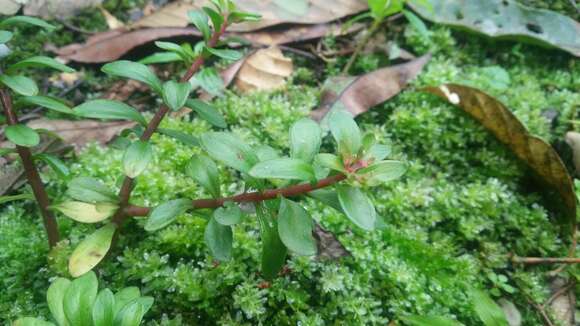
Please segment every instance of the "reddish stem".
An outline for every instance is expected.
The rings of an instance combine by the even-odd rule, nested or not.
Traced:
[[[43,218],[43,222],[47,235],[50,248],[54,247],[59,240],[59,234],[57,222],[52,213],[49,209],[50,201],[47,194],[33,159],[32,153],[29,148],[17,145],[16,148],[22,162],[26,177],[35,197],[41,212]],[[17,125],[18,121],[17,117],[12,106],[12,100],[9,92],[5,89],[0,89],[0,96],[6,117],[9,125]]]
[[[223,206],[225,202],[235,202],[239,203],[258,202],[273,199],[279,196],[284,197],[293,197],[307,193],[312,191],[330,186],[346,179],[346,175],[342,174],[338,174],[321,180],[314,184],[308,183],[290,186],[285,188],[264,190],[263,192],[250,192],[228,197],[213,199],[200,199],[191,201],[194,209],[213,208],[217,208]],[[126,206],[125,213],[129,216],[147,216],[151,208],[132,205]]]

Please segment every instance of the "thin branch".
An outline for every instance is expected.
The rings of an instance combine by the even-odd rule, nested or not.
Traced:
[[[511,258],[513,263],[520,264],[536,265],[537,264],[576,264],[580,263],[580,258],[573,258],[567,257],[563,258],[551,257],[519,257],[515,256]]]
[[[260,192],[250,192],[228,197],[213,199],[199,199],[191,201],[194,209],[215,208],[223,206],[225,202],[247,203],[252,202],[258,202],[273,199],[279,197],[293,197],[305,194],[312,191],[330,186],[346,179],[346,175],[342,174],[338,174],[321,180],[314,184],[308,183],[300,184],[278,189],[271,189]],[[125,210],[125,214],[128,216],[147,216],[151,209],[147,207],[128,205]]]
[[[356,47],[354,52],[347,63],[343,69],[342,73],[347,75],[349,71],[359,55],[362,50],[363,50],[377,30],[378,30],[382,23],[382,21],[374,21],[367,33]]]
[[[30,184],[39,207],[43,218],[43,222],[47,235],[49,245],[51,248],[55,246],[59,240],[59,234],[57,222],[52,213],[49,209],[50,203],[49,199],[33,159],[32,153],[29,148],[17,145],[16,149],[19,155],[29,184]],[[17,117],[12,106],[12,100],[9,92],[6,89],[0,88],[0,96],[3,107],[9,125],[17,125],[18,121]]]

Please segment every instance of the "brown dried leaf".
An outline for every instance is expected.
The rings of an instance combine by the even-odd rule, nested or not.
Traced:
[[[262,49],[257,51],[246,59],[241,68],[235,80],[236,86],[243,92],[247,92],[259,90],[271,90],[283,87],[286,83],[286,78],[292,74],[293,70],[293,64],[291,59],[284,56],[278,47],[271,47],[266,49]]]
[[[573,161],[575,168],[575,172],[577,176],[580,176],[580,133],[576,132],[568,132],[565,137],[565,141],[568,143],[572,150],[573,154]]]
[[[315,222],[315,227],[313,233],[317,243],[317,259],[322,260],[335,260],[346,256],[350,256],[350,253],[335,236],[334,234],[322,228],[319,224]]]
[[[39,16],[46,19],[53,18],[58,18],[63,19],[77,14],[83,9],[96,6],[102,3],[104,0],[28,0],[23,10],[25,15],[32,16]]]
[[[556,277],[549,285],[551,297],[548,303],[556,318],[560,325],[565,326],[571,326],[576,325],[575,318],[576,297],[574,291],[574,283],[571,284],[561,277]]]
[[[337,37],[353,33],[358,31],[366,26],[363,24],[354,24],[346,30],[342,30],[340,23],[324,23],[326,24],[308,25],[293,25],[287,28],[279,29],[269,29],[261,30],[245,33],[231,33],[234,35],[242,38],[252,43],[262,45],[279,45],[302,42],[321,38],[327,36]]]
[[[512,112],[499,101],[477,89],[455,84],[445,84],[438,87],[428,87],[425,91],[436,95],[461,108],[479,122],[495,136],[498,140],[506,145],[517,157],[523,161],[547,184],[555,189],[563,199],[567,214],[574,221],[576,217],[576,199],[572,179],[557,152],[545,141],[531,134]]]
[[[398,94],[407,84],[412,79],[417,76],[424,66],[432,56],[428,54],[409,62],[380,69],[364,75],[356,77],[334,77],[327,81],[323,87],[321,105],[315,110],[311,112],[311,117],[317,121],[321,121],[331,109],[343,109],[351,113],[356,116],[367,111],[372,107],[385,101]]]

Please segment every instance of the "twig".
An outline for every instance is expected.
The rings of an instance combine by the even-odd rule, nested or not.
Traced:
[[[379,20],[375,20],[371,26],[371,27],[367,32],[367,33],[361,41],[357,46],[353,54],[343,69],[343,74],[348,74],[349,70],[356,60],[360,53],[364,48],[366,46],[370,39],[380,27],[382,23],[383,22]]]
[[[577,244],[577,224],[575,218],[572,224],[572,228],[571,226],[572,231],[571,240],[572,238],[571,244],[569,249],[568,258],[572,258],[575,257],[576,250]],[[567,265],[563,265],[561,266],[555,270],[550,272],[549,274],[551,275],[555,275],[560,273],[561,272],[565,269]]]
[[[57,222],[52,213],[49,209],[50,203],[49,199],[41,179],[39,175],[38,170],[34,162],[32,154],[29,148],[17,145],[16,148],[22,162],[26,177],[32,189],[43,218],[43,223],[47,234],[49,246],[51,248],[55,246],[59,240],[59,234]],[[18,125],[18,120],[12,106],[12,100],[9,92],[5,88],[0,88],[0,95],[5,114],[9,125]]]
[[[569,281],[567,285],[561,288],[552,295],[542,306],[544,308],[550,304],[556,299],[568,291],[573,287],[576,285],[574,280],[572,279],[573,280]]]
[[[510,259],[517,264],[526,264],[530,265],[541,264],[576,264],[580,263],[580,258],[575,258],[567,257],[563,258],[551,257],[519,257],[515,256]]]

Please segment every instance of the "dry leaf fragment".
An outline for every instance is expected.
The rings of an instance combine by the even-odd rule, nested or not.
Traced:
[[[479,122],[495,136],[498,140],[506,145],[517,157],[523,161],[539,176],[541,180],[555,189],[563,199],[567,214],[574,221],[576,217],[576,199],[572,179],[557,152],[547,143],[541,139],[531,134],[512,112],[499,101],[477,89],[455,84],[445,84],[438,87],[428,87],[425,91],[436,95],[461,108]]]
[[[547,303],[553,312],[560,325],[567,326],[571,326],[576,325],[575,318],[576,297],[574,291],[574,283],[570,283],[561,277],[556,277],[549,285],[551,296],[550,300]]]
[[[428,54],[406,63],[380,69],[361,76],[353,77],[336,77],[332,78],[325,83],[322,94],[321,105],[315,110],[311,112],[311,117],[317,121],[321,121],[331,109],[343,109],[356,116],[367,111],[372,107],[385,101],[398,94],[407,84],[412,79],[418,75],[424,66],[430,59],[432,55]]]
[[[104,8],[100,6],[98,7],[102,14],[109,28],[110,29],[114,29],[121,28],[125,26],[125,24],[119,20],[108,11]]]
[[[292,74],[293,70],[293,64],[291,59],[284,56],[278,47],[270,47],[270,48],[258,50],[248,58],[242,66],[235,81],[236,86],[243,92],[247,92],[259,90],[271,90],[283,87],[286,83],[286,78]]]
[[[336,260],[343,257],[352,255],[350,253],[344,246],[336,237],[333,233],[328,231],[324,229],[315,221],[315,227],[313,233],[317,243],[317,259],[322,260]]]
[[[53,18],[58,18],[63,19],[74,15],[80,12],[82,9],[96,6],[102,3],[104,0],[28,0],[26,5],[24,7],[24,14],[30,16],[39,16],[46,19]]]
[[[565,141],[568,143],[572,150],[573,154],[573,160],[577,176],[580,176],[580,133],[574,132],[568,132],[565,137]]]

